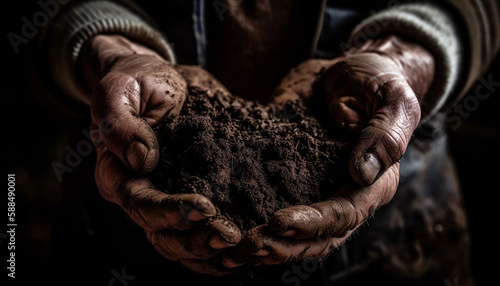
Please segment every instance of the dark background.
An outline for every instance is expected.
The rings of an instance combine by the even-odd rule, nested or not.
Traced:
[[[464,120],[458,128],[452,128],[455,123],[450,120],[449,136],[450,140],[450,150],[455,160],[463,190],[465,207],[469,216],[472,244],[472,263],[476,278],[479,285],[486,285],[498,283],[498,269],[496,261],[499,254],[498,248],[495,246],[498,240],[495,234],[498,205],[498,199],[500,172],[500,153],[498,149],[500,145],[500,87],[496,87],[489,98],[485,100],[479,100],[479,106],[476,111],[470,112],[470,117]],[[491,73],[493,81],[500,82],[500,61],[498,58],[484,76],[486,80]],[[464,100],[469,96],[475,96],[474,90],[479,81],[464,98],[460,104],[465,104]]]
[[[123,254],[112,250],[121,236],[135,237],[141,230],[126,221],[113,226],[114,218],[102,213],[91,214],[87,212],[88,207],[103,208],[116,208],[105,202],[97,195],[92,177],[92,165],[95,159],[94,152],[87,156],[82,156],[82,162],[69,173],[65,174],[61,183],[50,166],[55,162],[64,163],[68,148],[75,149],[79,143],[86,140],[81,131],[88,130],[88,122],[84,120],[70,120],[60,116],[35,99],[26,80],[30,75],[26,74],[21,55],[14,53],[6,36],[8,32],[18,31],[22,24],[21,17],[34,14],[29,10],[3,9],[3,23],[2,64],[1,98],[2,106],[2,168],[6,185],[8,173],[16,173],[16,215],[18,226],[16,235],[17,275],[35,281],[52,281],[59,276],[70,285],[77,285],[84,277],[92,275],[87,271],[95,269],[104,286],[113,278],[112,271],[120,272],[125,265],[105,263],[100,256],[115,255],[118,259]],[[498,281],[496,263],[498,256],[497,238],[494,232],[497,228],[497,201],[500,155],[500,128],[499,119],[500,87],[496,87],[488,99],[479,101],[478,107],[456,128],[450,128],[450,150],[455,159],[463,188],[464,200],[470,224],[472,244],[472,265],[478,285]],[[496,60],[483,78],[487,78],[491,74],[493,81],[500,81],[500,60]],[[1,282],[5,276],[6,240],[0,237],[1,269]],[[110,229],[93,229],[89,227],[91,220],[101,220],[109,223]],[[130,246],[130,251],[140,253],[145,247],[134,248],[134,243],[139,246],[145,242],[139,238],[130,240],[129,244],[117,248]],[[2,207],[4,217],[0,226],[0,234],[5,234],[6,208]],[[2,193],[2,201],[6,207],[6,186]],[[130,274],[141,261],[125,270]],[[100,236],[100,232],[116,234],[106,237]],[[74,181],[78,177],[87,177],[87,181]],[[474,96],[474,87],[467,96]],[[81,260],[90,256],[91,260]],[[457,281],[460,286],[460,276]]]

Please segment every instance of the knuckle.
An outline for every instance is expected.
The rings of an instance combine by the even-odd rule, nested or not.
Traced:
[[[362,208],[356,207],[354,202],[351,198],[347,197],[343,197],[341,198],[335,198],[333,203],[329,205],[329,210],[327,211],[331,214],[330,216],[334,223],[330,227],[327,232],[328,235],[334,237],[342,237],[346,236],[349,232],[355,229],[361,225],[369,216],[369,211]]]
[[[367,151],[376,153],[382,161],[386,168],[400,160],[406,150],[408,144],[411,137],[411,132],[408,132],[408,129],[400,124],[389,124],[389,119],[384,115],[380,114],[370,120],[370,126],[365,129],[364,134],[365,138],[374,138],[373,144],[369,146]]]
[[[400,160],[404,153],[409,140],[404,134],[402,130],[397,125],[389,129],[385,129],[384,132],[387,135],[382,137],[382,144],[386,152],[390,159],[390,163],[392,164]]]

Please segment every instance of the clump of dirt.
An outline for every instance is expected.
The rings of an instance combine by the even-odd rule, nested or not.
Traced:
[[[218,208],[219,214],[232,220],[243,232],[258,225],[267,223],[276,210],[295,205],[307,205],[321,200],[331,195],[350,180],[347,164],[351,145],[346,141],[337,141],[318,115],[302,101],[289,102],[279,108],[273,105],[263,105],[218,91],[213,94],[195,86],[189,86],[189,93],[179,116],[174,118],[165,117],[164,121],[155,129],[161,148],[161,158],[157,168],[149,175],[152,182],[161,190],[168,193],[173,190],[177,193],[196,193],[204,195],[211,199]]]

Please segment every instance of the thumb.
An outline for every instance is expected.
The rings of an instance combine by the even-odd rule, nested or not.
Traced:
[[[91,109],[92,115],[92,125],[96,127],[94,131],[102,143],[124,163],[128,167],[140,175],[150,172],[156,165],[159,158],[159,147],[155,134],[147,120],[140,115],[142,106],[145,99],[141,95],[143,87],[136,81],[128,77],[125,77],[119,74],[111,74],[101,80],[101,84],[93,96]]]
[[[397,78],[379,85],[374,94],[373,109],[373,114],[367,123],[367,127],[362,130],[360,135],[354,145],[351,155],[349,168],[351,175],[356,182],[364,186],[373,184],[389,167],[398,162],[405,152],[412,135],[420,120],[420,106],[417,98],[405,79]]]

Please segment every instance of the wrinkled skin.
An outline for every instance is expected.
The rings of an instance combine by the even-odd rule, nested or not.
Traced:
[[[413,132],[420,121],[422,102],[434,76],[434,62],[432,56],[422,48],[393,36],[385,39],[370,41],[360,48],[349,52],[344,56],[333,60],[308,60],[291,71],[283,80],[274,95],[274,102],[278,105],[292,99],[315,97],[313,83],[317,82],[319,88],[324,95],[331,117],[337,128],[357,137],[350,159],[350,173],[357,184],[345,186],[340,190],[332,190],[332,196],[326,200],[307,206],[295,206],[277,211],[269,223],[250,230],[228,260],[226,267],[236,267],[245,260],[256,260],[260,263],[271,265],[301,259],[317,259],[325,256],[333,249],[344,243],[355,230],[374,214],[377,208],[386,204],[391,200],[397,189],[399,177],[399,161],[406,149]]]
[[[136,177],[152,170],[158,161],[158,144],[151,129],[166,113],[177,114],[186,95],[187,85],[213,85],[218,83],[209,74],[196,67],[174,67],[152,51],[120,38],[105,36],[91,42],[83,69],[86,80],[92,91],[92,128],[98,155],[96,170],[96,180],[101,194],[104,198],[121,206],[137,224],[144,228],[148,238],[162,255],[171,260],[179,260],[193,271],[215,275],[223,275],[250,261],[266,264],[278,264],[297,259],[321,258],[340,245],[381,206],[390,202],[397,188],[399,175],[399,160],[404,153],[413,132],[420,120],[422,102],[433,78],[434,63],[431,55],[421,47],[394,37],[371,41],[339,58],[331,60],[309,60],[294,69],[283,80],[274,97],[274,102],[279,105],[288,100],[314,96],[313,83],[322,90],[333,121],[338,128],[357,137],[350,161],[350,173],[357,184],[345,186],[340,190],[332,190],[332,198],[307,206],[295,206],[277,211],[269,223],[250,230],[242,240],[240,231],[230,222],[219,219],[209,220],[215,213],[215,207],[207,198],[194,194],[168,195],[158,191],[146,178]],[[228,248],[228,255],[216,255]]]
[[[219,84],[208,73],[197,67],[174,66],[146,47],[135,44],[120,36],[97,36],[88,43],[83,55],[82,68],[85,79],[92,93],[91,104],[91,134],[97,150],[95,177],[100,194],[105,199],[121,206],[135,223],[144,229],[147,237],[160,254],[168,259],[181,262],[195,271],[211,271],[214,275],[222,273],[218,270],[211,270],[214,263],[207,261],[226,248],[237,244],[241,238],[240,230],[233,224],[223,219],[209,219],[216,215],[215,205],[207,198],[196,194],[177,194],[171,195],[160,192],[146,177],[136,176],[147,174],[155,167],[159,159],[159,146],[152,128],[167,114],[174,115],[178,114],[186,97],[188,84],[199,86],[209,83],[213,85]]]

